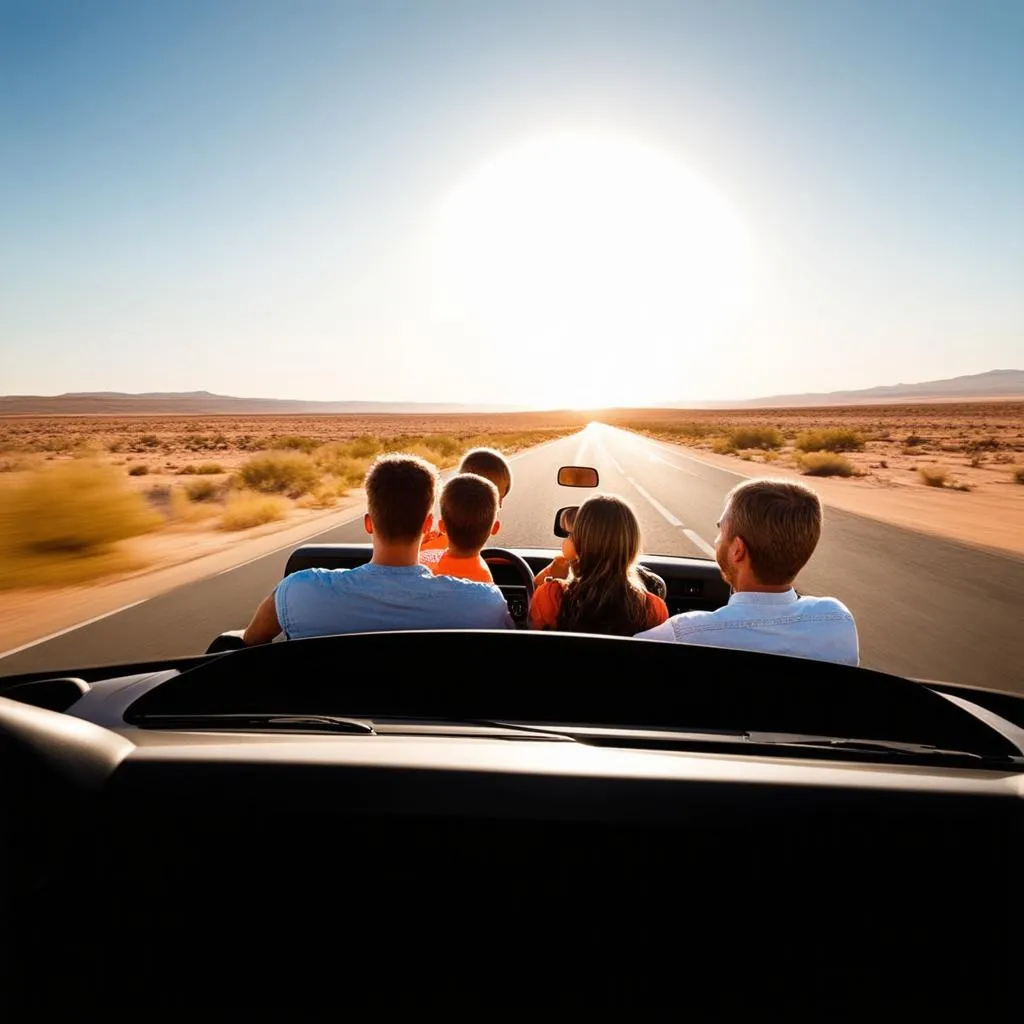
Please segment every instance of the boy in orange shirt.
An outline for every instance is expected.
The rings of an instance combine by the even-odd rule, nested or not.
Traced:
[[[426,562],[436,575],[452,576],[483,583],[494,583],[491,571],[479,554],[489,539],[500,527],[497,516],[500,500],[497,487],[489,480],[471,473],[460,473],[447,481],[442,490],[440,499],[441,533],[448,545],[437,561]]]
[[[458,468],[458,474],[474,474],[490,481],[497,488],[499,510],[504,499],[510,491],[512,482],[511,470],[508,462],[502,454],[494,449],[481,447],[472,449],[465,454]],[[443,524],[439,524],[439,528],[425,535],[421,547],[420,562],[434,568],[448,546],[448,539],[445,535]],[[443,512],[438,518],[444,519]]]

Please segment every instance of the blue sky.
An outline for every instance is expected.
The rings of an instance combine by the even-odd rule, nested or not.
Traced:
[[[622,404],[840,389],[1024,366],[1024,8],[1020,2],[735,2],[704,3],[240,2],[0,2],[0,393],[191,390],[291,398],[525,403],[537,405]],[[703,283],[659,272],[686,238],[688,268],[723,235],[714,222],[659,217],[661,189],[692,180],[709,189],[742,228],[743,249],[723,248],[714,266],[732,300],[704,308]],[[468,224],[443,226],[447,200],[490,163],[496,166]],[[462,246],[450,301],[438,301],[437,239],[446,231]],[[564,221],[566,174],[599,197],[577,211],[593,232]],[[598,139],[591,165],[558,168],[564,138]],[[527,231],[503,236],[517,203],[540,212]],[[647,192],[644,231],[621,233],[633,201]],[[658,282],[626,293],[614,285],[621,277]],[[529,166],[509,158],[525,145],[533,155]],[[667,176],[639,153],[664,157]],[[523,195],[524,176],[540,191]]]

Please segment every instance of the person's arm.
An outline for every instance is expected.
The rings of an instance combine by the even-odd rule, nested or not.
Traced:
[[[529,628],[535,630],[553,630],[557,624],[558,600],[561,596],[560,592],[562,584],[557,582],[548,582],[540,585],[535,591],[530,603],[529,616]],[[557,587],[558,597],[555,596]]]
[[[650,629],[635,634],[635,638],[661,641],[676,642],[678,639],[672,625],[671,619],[669,619]]]
[[[258,645],[271,642],[282,630],[278,617],[276,606],[276,590],[263,600],[256,610],[249,624],[244,630],[242,638],[244,643],[248,646]]]
[[[647,627],[652,628],[666,622],[669,617],[669,610],[666,603],[661,597],[649,592],[646,597],[647,607]]]
[[[571,565],[570,560],[563,556],[559,556],[554,559],[535,576],[534,581],[535,587],[540,587],[547,579],[568,579]]]

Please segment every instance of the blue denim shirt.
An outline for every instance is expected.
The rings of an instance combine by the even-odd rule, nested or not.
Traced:
[[[859,664],[859,641],[853,616],[843,604],[834,598],[799,596],[793,588],[781,593],[740,592],[732,594],[727,605],[713,611],[693,611],[674,616],[661,625],[637,634],[638,638],[774,653],[851,665]]]
[[[286,636],[291,639],[347,633],[392,630],[459,628],[515,629],[505,600],[498,586],[445,576],[435,576],[426,565],[386,566],[368,563],[353,569],[307,569],[292,574],[279,583],[274,594],[278,619]]]

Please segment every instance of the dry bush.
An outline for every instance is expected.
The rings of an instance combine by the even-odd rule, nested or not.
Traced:
[[[310,454],[320,447],[321,442],[314,438],[300,435],[274,435],[263,440],[259,445],[263,449],[277,451],[292,450]]]
[[[731,448],[739,450],[748,449],[775,449],[781,447],[783,439],[779,430],[773,427],[743,426],[731,429],[727,437],[728,443]]]
[[[27,471],[37,467],[38,463],[37,457],[17,453],[9,452],[0,454],[0,473]]]
[[[1024,485],[1024,466],[1015,466],[1012,472],[1012,477],[1015,483],[1018,484]]]
[[[340,485],[320,484],[312,489],[310,493],[297,500],[297,504],[304,508],[321,509],[334,507],[337,503],[339,494],[345,492],[345,488]]]
[[[143,476],[149,474],[149,466],[146,464],[137,464],[128,469],[128,475],[134,477]]]
[[[917,468],[918,476],[926,486],[941,488],[947,486],[949,479],[949,475],[946,469],[936,466],[921,466]]]
[[[185,490],[176,488],[169,493],[169,514],[173,520],[181,522],[196,522],[215,516],[218,511],[217,507],[209,503],[197,503],[191,500]]]
[[[212,462],[206,462],[200,464],[194,468],[194,473],[198,475],[215,475],[222,474],[226,471],[220,463]]]
[[[211,480],[205,479],[196,479],[185,484],[183,489],[189,500],[193,502],[201,502],[213,500],[222,492],[219,484]]]
[[[732,455],[736,454],[736,450],[730,442],[728,438],[724,437],[716,437],[712,443],[712,451],[717,454],[726,455]]]
[[[240,467],[238,475],[244,485],[252,490],[272,494],[285,494],[290,497],[300,497],[321,482],[322,472],[312,457],[302,452],[285,450],[268,452],[251,458]]]
[[[850,477],[855,475],[856,469],[848,459],[841,455],[829,452],[812,452],[801,455],[797,462],[802,473],[813,476],[831,476]]]
[[[814,452],[825,451],[837,453],[859,451],[863,449],[865,445],[864,439],[857,431],[846,428],[825,428],[805,431],[799,434],[795,441],[795,447],[805,452]]]
[[[154,530],[162,519],[147,507],[144,497],[127,487],[117,470],[95,462],[76,460],[37,470],[20,483],[5,490],[0,497],[0,586],[26,586],[79,581],[135,564],[115,550],[116,542]]]
[[[283,499],[272,495],[240,491],[229,495],[220,523],[222,529],[232,531],[246,529],[285,518],[287,506]]]
[[[360,486],[371,463],[377,452],[367,450],[368,446],[358,440],[354,442],[338,442],[326,445],[318,449],[314,457],[316,462],[324,472],[336,478],[346,486]]]

